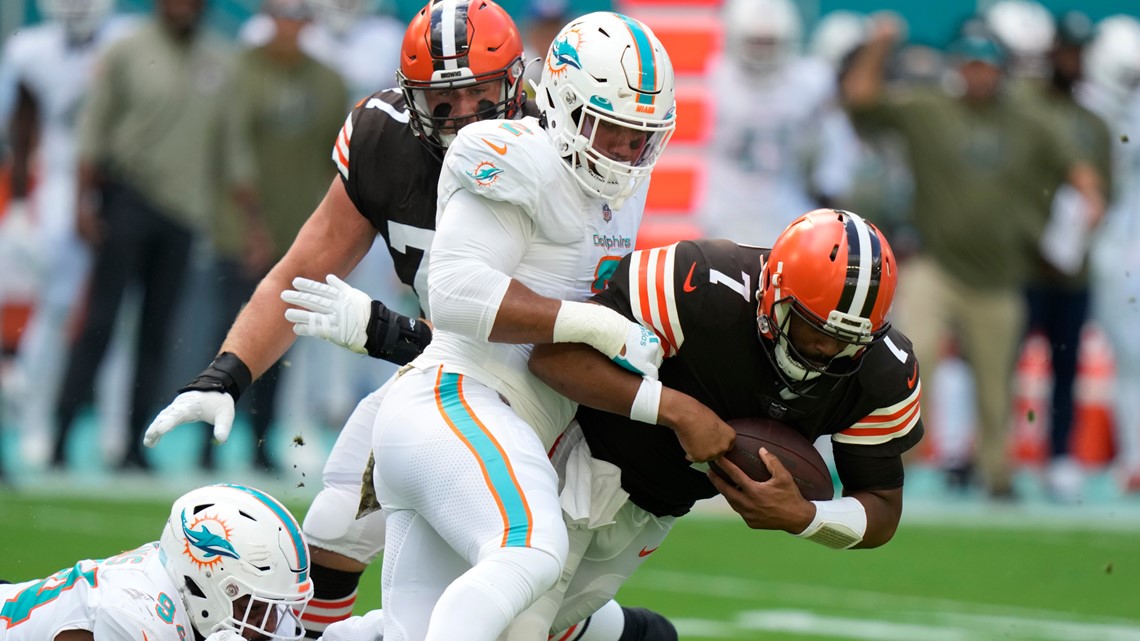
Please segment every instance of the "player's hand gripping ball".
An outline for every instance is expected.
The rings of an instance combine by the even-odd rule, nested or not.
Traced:
[[[765,418],[745,418],[726,421],[737,433],[734,447],[724,455],[755,481],[762,482],[769,480],[772,476],[758,453],[762,446],[778,458],[794,479],[803,497],[808,500],[830,500],[834,498],[834,488],[830,472],[823,458],[808,439],[791,427],[777,421]],[[711,467],[722,478],[733,483],[727,474],[713,463]]]

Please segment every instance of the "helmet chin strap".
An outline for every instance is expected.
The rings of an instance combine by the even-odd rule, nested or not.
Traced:
[[[783,335],[777,338],[775,346],[775,355],[778,366],[794,381],[808,381],[817,378],[820,374],[820,372],[807,369],[797,362],[789,353],[787,345],[787,340]]]

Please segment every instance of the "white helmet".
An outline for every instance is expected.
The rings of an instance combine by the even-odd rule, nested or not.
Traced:
[[[1084,64],[1086,77],[1091,84],[1111,96],[1113,100],[1121,102],[1129,99],[1140,84],[1140,21],[1133,17],[1121,14],[1105,18],[1097,25],[1095,38],[1086,50]]]
[[[810,39],[809,50],[811,54],[829,63],[833,68],[838,69],[849,54],[864,43],[869,33],[869,19],[863,14],[845,10],[837,10],[829,13],[820,19],[813,31]]]
[[[730,0],[725,8],[726,42],[727,51],[741,61],[748,68],[759,73],[769,73],[779,68],[789,58],[796,53],[802,34],[802,22],[797,8],[791,0]]]
[[[92,35],[113,7],[113,0],[37,0],[37,6],[42,15],[49,20],[61,23],[70,37],[77,39],[84,39]]]
[[[536,100],[546,128],[552,136],[562,157],[570,164],[578,181],[587,192],[606,200],[617,210],[650,174],[675,129],[675,80],[671,60],[660,42],[646,24],[623,15],[609,12],[595,12],[572,21],[555,37],[545,61],[540,84],[536,89]],[[618,158],[612,142],[620,142],[623,146]]]
[[[1011,72],[1015,76],[1044,77],[1049,69],[1047,56],[1054,43],[1055,31],[1055,21],[1049,10],[1037,2],[1030,0],[1001,0],[985,10],[984,21],[986,26],[1008,52]]]
[[[176,585],[194,627],[203,637],[222,630],[232,630],[239,633],[247,629],[275,639],[300,639],[303,634],[299,617],[314,592],[309,576],[309,552],[297,521],[279,502],[261,491],[245,486],[220,484],[194,489],[175,501],[160,540],[161,557],[168,573]]]

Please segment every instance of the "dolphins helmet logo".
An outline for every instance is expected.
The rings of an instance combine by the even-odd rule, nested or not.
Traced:
[[[196,517],[193,522],[188,523],[185,510],[181,516],[183,534],[186,540],[185,545],[185,552],[200,569],[208,569],[220,564],[224,557],[236,559],[240,558],[238,554],[229,540],[231,533],[225,522],[218,518],[206,514]]]
[[[490,161],[480,161],[473,170],[466,172],[470,177],[474,179],[477,185],[481,187],[487,187],[492,185],[497,181],[504,170],[497,167]]]
[[[581,70],[582,66],[578,51],[583,42],[581,32],[576,28],[571,28],[559,37],[555,39],[551,46],[546,62],[549,71],[557,77],[566,72],[567,67],[572,67]]]

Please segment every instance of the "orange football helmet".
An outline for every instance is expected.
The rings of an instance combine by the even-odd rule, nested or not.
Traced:
[[[402,44],[400,68],[397,77],[406,99],[413,131],[424,140],[440,148],[447,147],[460,127],[476,120],[514,117],[520,112],[526,95],[520,88],[523,65],[523,42],[517,26],[503,9],[490,0],[433,0],[410,21]]]
[[[854,213],[836,209],[818,209],[803,215],[790,224],[776,241],[761,274],[758,295],[758,326],[766,352],[776,365],[777,371],[792,390],[803,395],[818,376],[847,377],[858,371],[859,359],[866,347],[881,339],[891,327],[887,317],[892,304],[897,282],[897,266],[890,245],[880,230]],[[833,341],[836,351],[825,358],[806,356],[804,347],[793,342],[789,334],[794,317]]]

